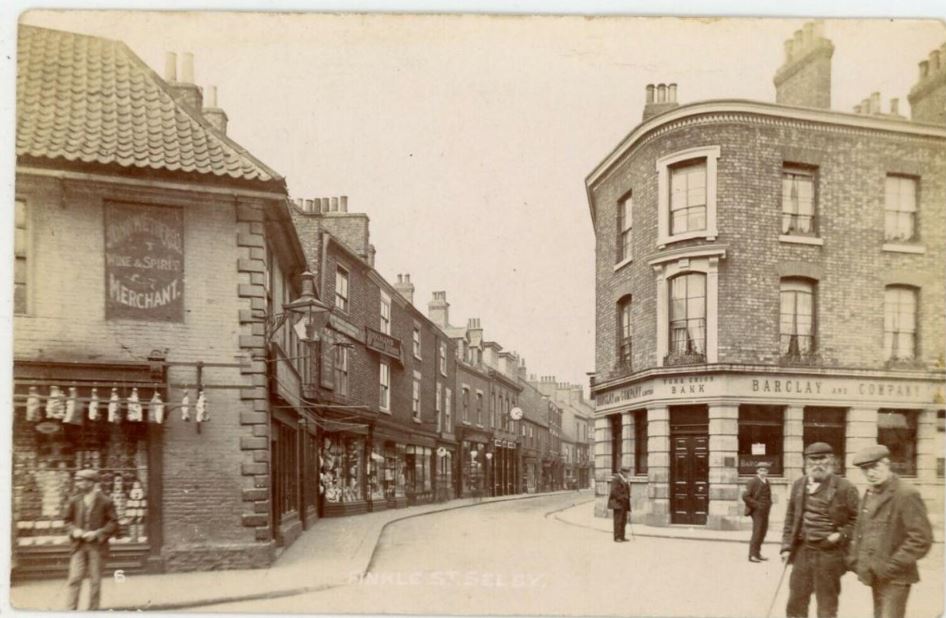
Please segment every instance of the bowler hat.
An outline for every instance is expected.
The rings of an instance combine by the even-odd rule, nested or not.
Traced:
[[[771,467],[770,463],[769,463],[765,461],[761,461],[756,464],[755,469],[759,469],[763,468],[768,469]]]
[[[854,465],[860,467],[869,466],[882,459],[890,456],[890,451],[886,446],[880,445],[872,445],[862,449],[856,453],[853,462]]]
[[[822,442],[816,442],[809,445],[804,451],[804,456],[813,456],[820,457],[833,454],[833,449],[829,444]]]
[[[75,472],[75,479],[81,479],[96,482],[100,479],[97,471],[90,469],[83,469]]]

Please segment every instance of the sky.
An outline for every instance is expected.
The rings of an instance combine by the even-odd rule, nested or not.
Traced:
[[[414,302],[424,313],[434,290],[446,290],[453,326],[479,317],[487,338],[524,357],[530,373],[587,386],[587,372],[594,371],[594,237],[584,185],[585,176],[640,122],[647,83],[677,83],[680,103],[728,97],[774,101],[773,75],[783,59],[783,41],[805,22],[800,19],[699,19],[626,17],[253,13],[35,12],[24,13],[22,22],[122,40],[159,74],[163,73],[165,51],[194,53],[196,84],[217,87],[219,105],[229,114],[229,135],[286,178],[291,197],[349,196],[349,211],[367,213],[371,222],[371,241],[377,249],[376,268],[389,282],[408,272],[416,288]],[[885,111],[891,97],[899,97],[902,112],[908,113],[907,94],[918,74],[917,63],[946,40],[943,21],[876,20],[827,20],[824,34],[834,42],[832,108],[847,111],[875,91],[881,92]]]

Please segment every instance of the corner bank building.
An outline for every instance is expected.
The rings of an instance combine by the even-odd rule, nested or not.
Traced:
[[[946,44],[921,62],[918,81],[909,93],[910,119],[902,116],[896,99],[883,111],[879,93],[870,94],[852,113],[830,110],[831,59],[834,47],[814,22],[785,43],[785,62],[775,74],[776,103],[718,99],[679,106],[674,85],[647,86],[643,121],[587,176],[586,187],[596,238],[596,371],[591,384],[595,405],[596,515],[606,515],[608,480],[622,464],[632,468],[632,521],[660,526],[682,524],[735,530],[750,525],[739,496],[759,460],[770,463],[774,501],[772,522],[783,519],[791,482],[803,474],[803,449],[815,440],[832,444],[841,473],[864,489],[862,474],[851,464],[855,451],[876,441],[890,447],[895,471],[919,487],[938,528],[942,528],[944,432],[944,209],[946,205]]]

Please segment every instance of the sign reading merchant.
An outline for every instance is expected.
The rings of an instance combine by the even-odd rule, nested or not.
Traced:
[[[386,334],[367,327],[365,327],[365,343],[366,347],[397,360],[401,361],[401,344],[399,340]]]
[[[184,269],[182,212],[180,208],[108,203],[105,210],[105,253],[106,319],[130,319],[154,321],[183,321]]]

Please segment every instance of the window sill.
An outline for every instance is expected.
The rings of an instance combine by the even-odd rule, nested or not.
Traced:
[[[883,243],[882,250],[886,252],[891,252],[913,254],[925,254],[926,250],[925,245],[917,244],[895,243]]]
[[[681,241],[693,239],[704,239],[710,241],[715,241],[718,236],[718,230],[701,230],[681,233],[659,238],[657,243],[658,249],[664,249],[666,245]]]
[[[633,262],[633,257],[630,257],[623,260],[614,265],[613,270],[615,273]]]
[[[421,424],[422,423],[421,419],[416,417],[412,417],[412,421],[417,424]]]
[[[817,246],[823,246],[824,242],[823,239],[812,236],[788,235],[779,235],[778,240],[783,243],[808,245]]]
[[[380,408],[379,406],[379,412],[387,415],[391,415],[392,413],[390,409]]]

